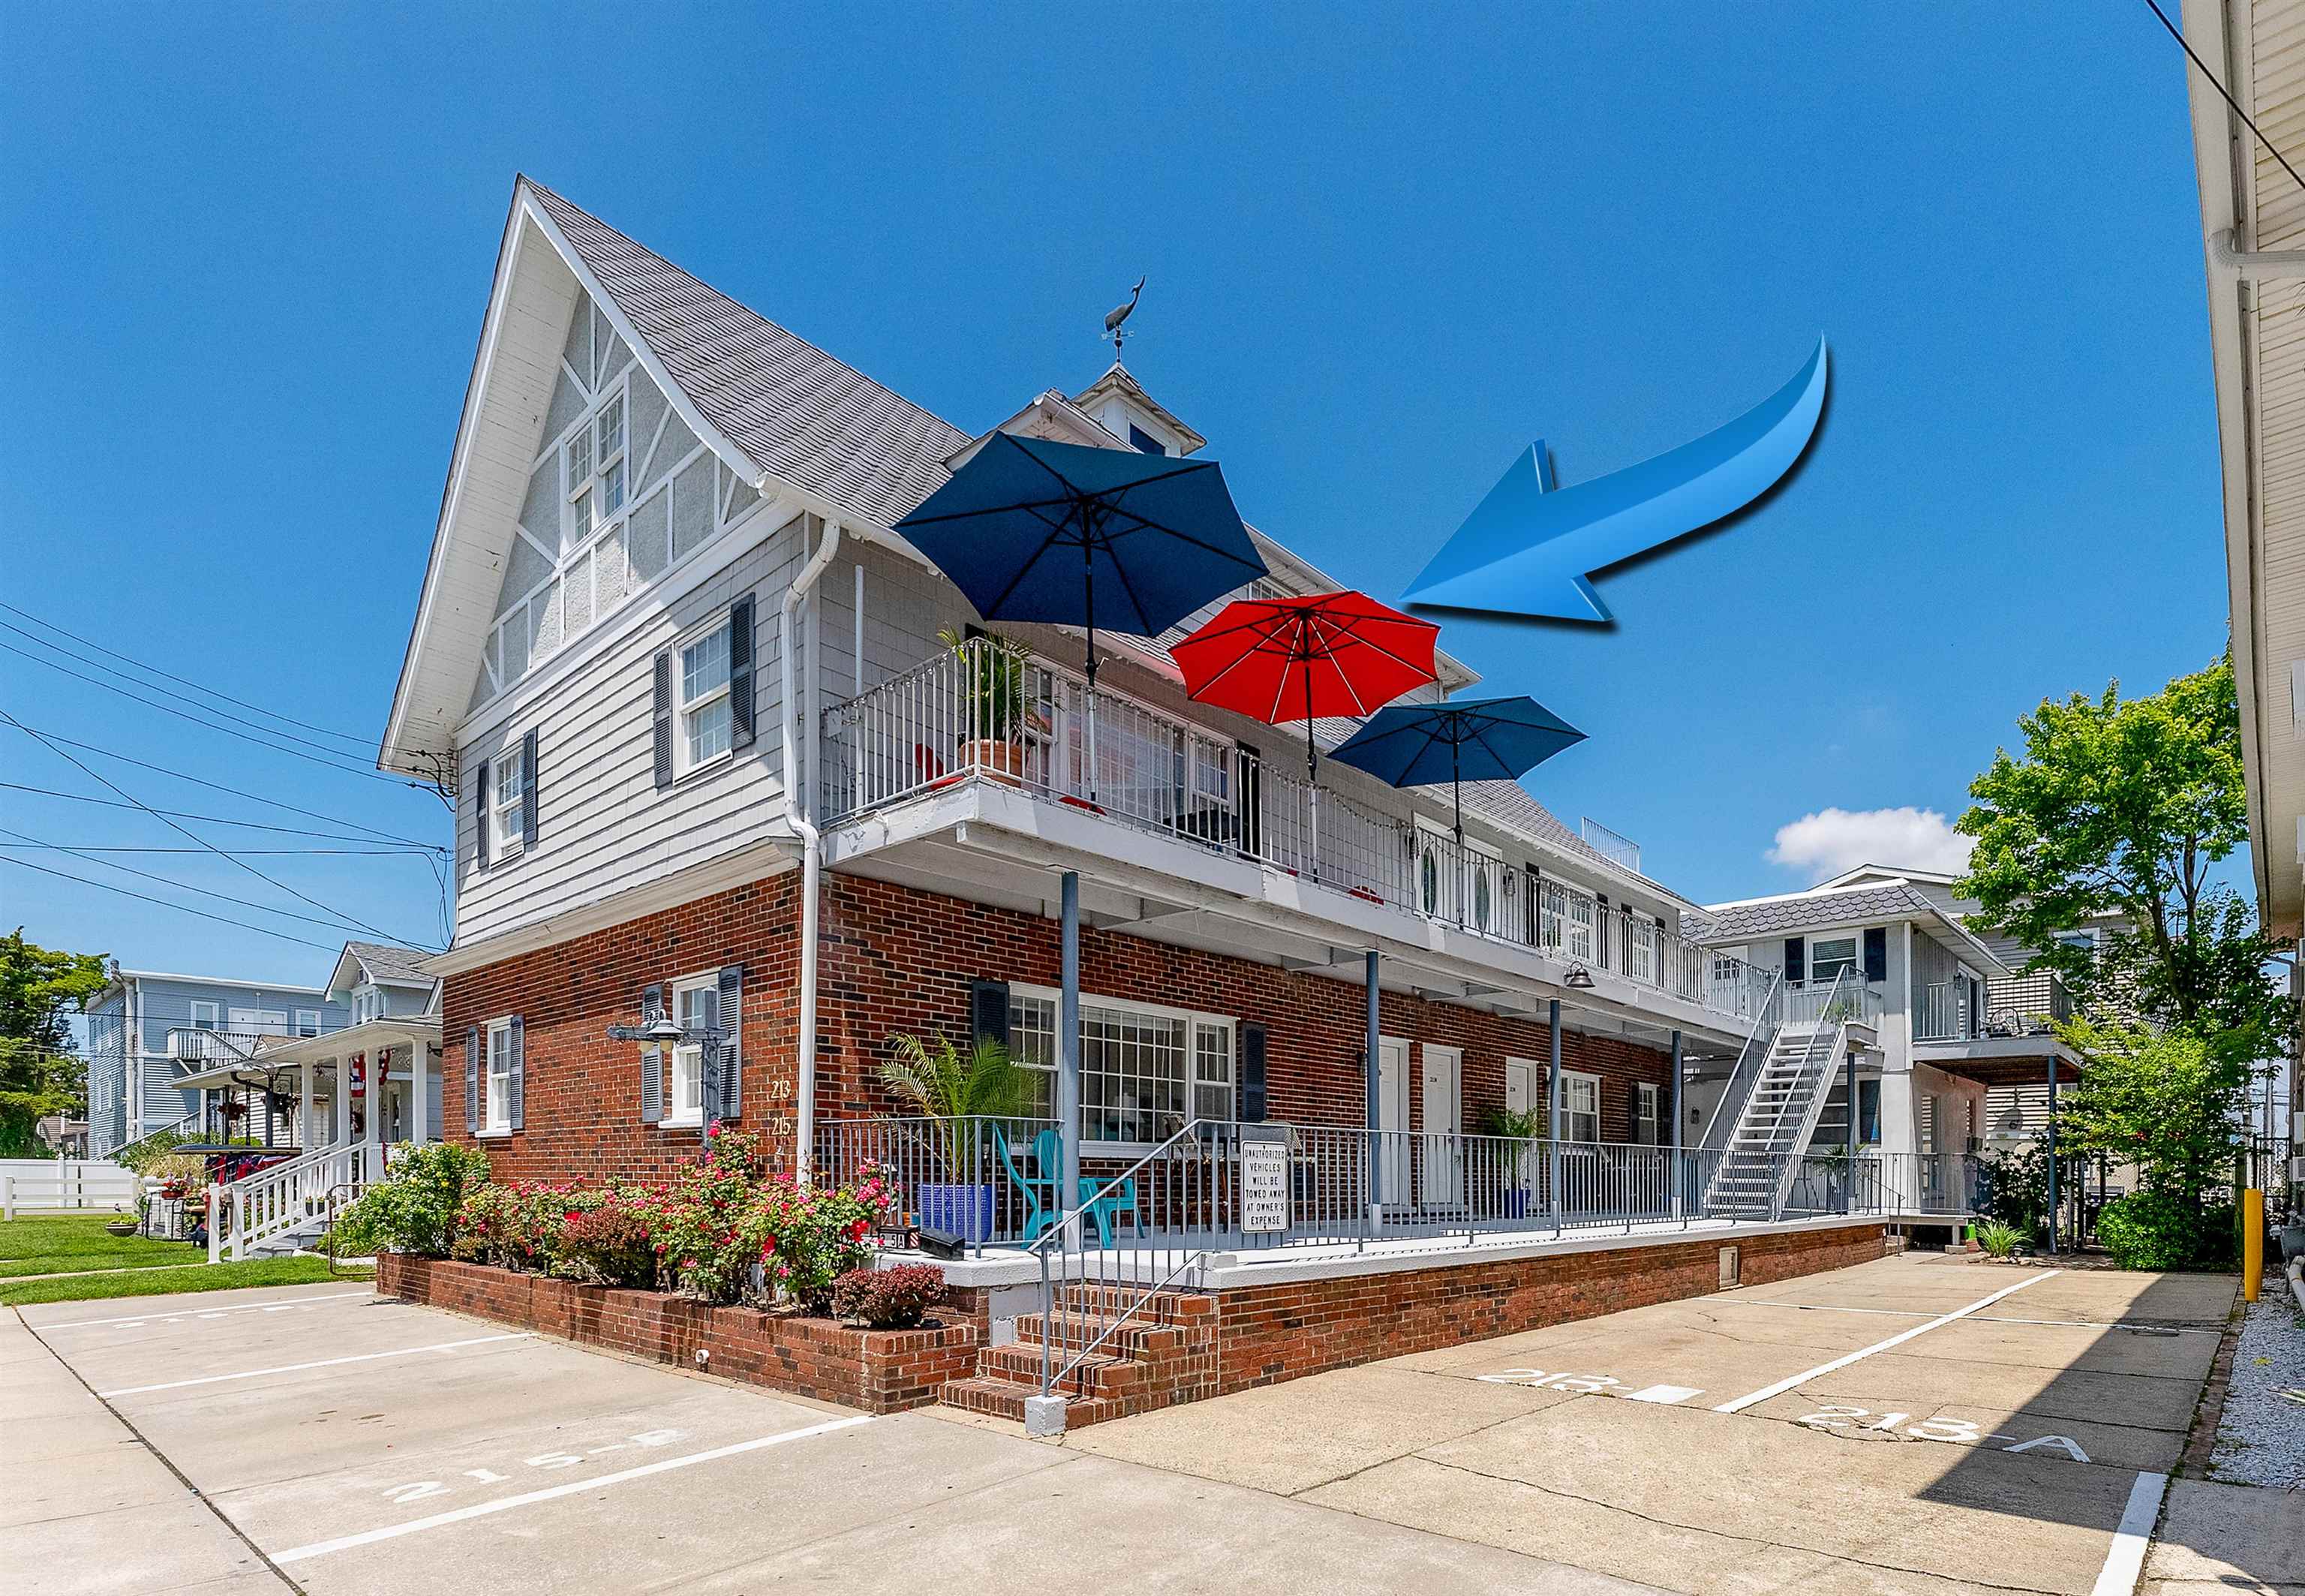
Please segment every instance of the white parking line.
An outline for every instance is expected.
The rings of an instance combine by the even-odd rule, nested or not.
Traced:
[[[399,1524],[317,1542],[275,1554],[273,1562],[285,1565],[442,1526],[722,1458],[872,1422],[873,1415],[856,1415],[642,1465],[599,1477],[569,1481],[558,1485],[438,1514]]]
[[[2092,1596],[2132,1596],[2138,1583],[2168,1480],[2166,1473],[2140,1472],[2135,1480],[2105,1561],[2093,1588]]]
[[[1962,1308],[1938,1316],[1880,1342],[1807,1370],[1717,1406],[1714,1411],[1731,1414],[1790,1390],[1814,1378],[1840,1370],[1872,1355],[1901,1345],[1931,1330],[1969,1316],[1991,1304],[2061,1271],[2053,1270],[2029,1276]]]
[[[210,1318],[225,1313],[271,1311],[327,1302],[374,1297],[374,1292],[366,1289],[271,1303],[242,1304],[211,1310],[185,1309],[169,1312],[155,1312],[112,1318],[51,1322],[29,1322],[36,1332],[64,1329],[143,1324],[156,1322],[172,1322],[191,1318]]]
[[[98,1397],[106,1398],[223,1382],[240,1380],[324,1367],[411,1355],[430,1352],[444,1352],[464,1347],[532,1337],[532,1332],[517,1332],[347,1356],[96,1392]]]
[[[2125,1330],[2132,1333],[2223,1335],[2222,1327],[2156,1325],[2128,1321],[2094,1321],[2030,1319],[1982,1314],[1974,1315],[1974,1322],[2052,1328],[2075,1328]],[[1725,1304],[1917,1319],[1932,1317],[1927,1311],[1909,1311],[1832,1304],[1806,1303],[1741,1297],[1716,1296],[1703,1300]]]

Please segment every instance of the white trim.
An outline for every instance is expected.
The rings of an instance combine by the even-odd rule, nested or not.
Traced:
[[[721,607],[680,633],[670,645],[672,684],[674,778],[676,785],[734,760],[736,754],[733,702],[733,603]],[[724,632],[728,634],[725,648],[728,657],[720,683],[692,701],[686,697],[685,653]],[[717,700],[728,708],[727,745],[704,759],[692,760],[688,752],[690,716],[709,709]]]
[[[702,1123],[702,1092],[703,1074],[702,1044],[682,1043],[668,1050],[663,1083],[664,1117],[658,1123],[664,1128],[699,1128]],[[669,984],[666,1014],[683,1023],[680,1004],[682,998],[702,990],[718,994],[718,970],[682,977]],[[681,1097],[678,1090],[679,1054],[691,1051],[696,1054],[695,1100],[683,1109],[676,1108]]]
[[[1593,1123],[1594,1134],[1587,1144],[1597,1146],[1603,1142],[1602,1076],[1596,1073],[1571,1070],[1565,1067],[1561,1072],[1561,1102],[1562,1122],[1565,1125],[1572,1117],[1586,1112],[1570,1108],[1568,1089],[1572,1082],[1588,1083],[1592,1090],[1592,1106],[1589,1111]],[[1585,1142],[1586,1138],[1564,1135],[1555,1139],[1566,1142]]]
[[[483,1057],[481,1062],[481,1130],[476,1133],[490,1136],[510,1136],[513,1128],[510,1124],[511,1065],[502,1073],[504,1102],[499,1104],[494,1083],[499,1077],[495,1066],[498,1057],[497,1038],[501,1034],[509,1040],[516,1015],[506,1014],[489,1020],[481,1028]]]

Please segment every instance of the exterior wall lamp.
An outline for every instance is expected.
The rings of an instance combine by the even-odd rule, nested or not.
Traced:
[[[1570,989],[1579,990],[1589,990],[1594,989],[1595,982],[1590,972],[1581,963],[1571,966],[1564,979],[1564,984]]]

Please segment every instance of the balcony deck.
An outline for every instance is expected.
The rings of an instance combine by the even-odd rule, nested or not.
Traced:
[[[1005,887],[1031,907],[1050,896],[1037,883],[1018,893],[1021,870],[1078,870],[1090,921],[1172,941],[1315,968],[1351,964],[1368,947],[1430,972],[1433,989],[1533,1014],[1549,998],[1735,1045],[1748,1036],[1767,992],[1763,974],[1566,880],[1500,858],[1474,840],[1464,847],[1403,798],[1399,812],[1384,812],[1331,787],[1289,776],[1221,735],[1100,687],[1092,775],[1084,685],[1037,658],[1024,666],[1023,709],[986,709],[979,692],[986,658],[974,655],[935,658],[828,712],[818,767],[829,863],[988,902]],[[1592,977],[1591,988],[1569,987],[1573,969]]]

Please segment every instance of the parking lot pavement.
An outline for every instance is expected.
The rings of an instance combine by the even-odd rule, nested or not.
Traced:
[[[1194,1476],[1036,1443],[996,1427],[920,1412],[880,1419],[577,1348],[344,1286],[306,1286],[116,1304],[53,1304],[0,1318],[0,1430],[8,1436],[4,1585],[49,1592],[308,1591],[315,1592],[797,1589],[864,1592],[1108,1583],[1182,1591],[1246,1581],[1275,1591],[1618,1592],[1654,1589],[1504,1548]],[[1520,1412],[1536,1412],[1555,1394],[1467,1386]],[[19,1457],[18,1437],[35,1438],[45,1456]]]
[[[1067,1438],[1067,1447],[1215,1479],[1684,1591],[2091,1592],[2109,1562],[2142,1549],[2161,1477],[2176,1461],[2235,1289],[2231,1280],[2019,1269],[1911,1254],[1771,1286],[1756,1286],[1412,1356],[1098,1426]]]

